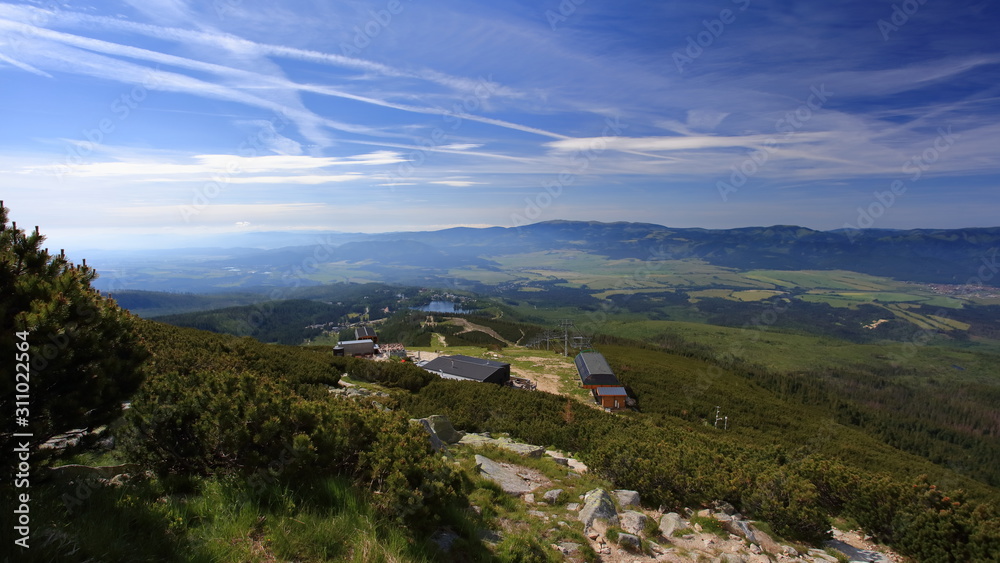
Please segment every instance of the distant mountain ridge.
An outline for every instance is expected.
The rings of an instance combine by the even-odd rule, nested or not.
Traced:
[[[339,234],[329,237],[318,235],[314,244],[263,250],[240,248],[227,252],[219,249],[151,250],[139,261],[134,253],[120,253],[122,266],[109,259],[107,271],[129,270],[127,262],[133,260],[131,271],[139,273],[124,288],[200,291],[207,287],[199,281],[188,283],[180,278],[166,279],[144,274],[141,268],[159,260],[158,272],[187,268],[215,269],[213,287],[227,288],[275,285],[274,273],[338,263],[352,265],[364,280],[421,285],[439,285],[442,279],[461,278],[461,269],[503,270],[495,257],[536,252],[573,250],[610,259],[664,260],[699,259],[711,264],[741,270],[846,270],[912,282],[960,285],[983,285],[1000,287],[1000,266],[997,254],[1000,244],[1000,227],[949,229],[822,231],[791,225],[726,229],[674,228],[648,223],[553,220],[518,227],[452,228],[435,231],[396,232],[376,234]],[[351,274],[333,273],[328,281],[350,281]],[[319,283],[298,276],[297,284]],[[180,263],[180,254],[189,257]]]
[[[976,281],[988,285],[1000,285],[996,252],[1000,245],[1000,228],[826,231],[786,225],[729,229],[673,228],[647,223],[612,223],[569,221],[549,221],[520,227],[456,228],[435,231],[373,235],[373,240],[409,240],[430,246],[455,259],[551,250],[580,250],[614,259],[631,258],[645,260],[699,258],[715,265],[744,269],[802,270],[807,269],[842,269],[906,280],[932,283],[963,284]]]

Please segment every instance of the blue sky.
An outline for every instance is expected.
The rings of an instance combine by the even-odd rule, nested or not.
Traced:
[[[372,232],[470,226],[509,226],[554,219],[651,222],[670,226],[719,228],[793,223],[819,229],[996,226],[1000,209],[1000,7],[990,2],[928,0],[817,2],[741,0],[639,2],[583,0],[504,1],[388,0],[371,1],[143,0],[92,2],[0,2],[0,195],[20,226],[40,225],[56,248],[206,245],[223,233],[282,230]]]

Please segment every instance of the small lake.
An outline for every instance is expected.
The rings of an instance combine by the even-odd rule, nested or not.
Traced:
[[[415,310],[438,313],[457,313],[461,314],[470,312],[459,307],[457,303],[446,301],[431,301],[430,303],[424,306],[414,308]]]

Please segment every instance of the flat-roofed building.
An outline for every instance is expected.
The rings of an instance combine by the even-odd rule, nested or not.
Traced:
[[[423,369],[447,379],[496,383],[502,385],[507,383],[510,379],[510,364],[486,359],[462,355],[455,355],[451,356],[441,356],[422,365]]]
[[[597,402],[603,407],[608,409],[617,410],[626,408],[627,393],[624,387],[618,386],[614,387],[595,387],[592,391]]]

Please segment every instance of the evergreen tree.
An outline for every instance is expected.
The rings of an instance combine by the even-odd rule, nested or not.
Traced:
[[[134,318],[90,286],[97,274],[91,267],[73,265],[61,255],[52,255],[40,246],[45,237],[36,232],[27,234],[8,221],[8,210],[0,203],[0,356],[0,412],[16,418],[0,426],[0,447],[6,450],[14,432],[32,434],[31,445],[43,442],[54,435],[76,428],[93,428],[111,421],[121,415],[123,402],[137,389],[142,379],[142,366],[147,353],[135,330]],[[27,425],[21,425],[17,418],[27,418]]]

